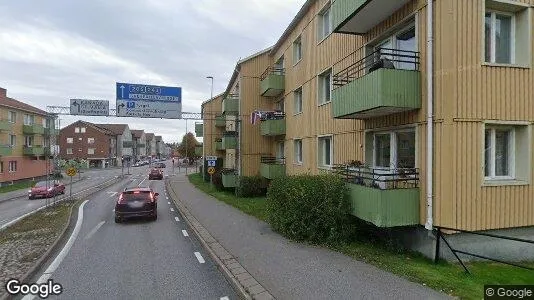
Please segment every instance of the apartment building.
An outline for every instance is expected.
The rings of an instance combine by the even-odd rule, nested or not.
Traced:
[[[377,226],[395,229],[409,240],[412,247],[430,256],[435,240],[426,231],[438,227],[472,231],[491,230],[526,237],[534,238],[534,189],[532,179],[532,136],[534,75],[532,69],[532,22],[533,0],[512,1],[506,0],[439,1],[411,0],[389,1],[311,0],[306,2],[269,53],[269,69],[261,77],[261,84],[257,92],[283,108],[284,117],[260,118],[262,127],[279,128],[285,121],[285,135],[277,135],[269,146],[277,168],[281,169],[277,152],[282,152],[286,162],[283,170],[285,174],[341,172],[348,178],[352,204],[352,214]],[[506,249],[497,255],[514,258],[527,255],[523,247],[505,248],[485,243],[477,246],[462,234],[453,234],[450,239],[484,252]],[[250,147],[251,138],[256,132],[241,129],[237,147]],[[256,173],[253,166],[237,163],[242,175]],[[239,94],[238,107],[248,104],[249,98]],[[246,111],[240,111],[241,124],[247,128]],[[260,167],[271,170],[273,162],[264,161]],[[229,87],[240,83],[232,77]],[[257,111],[265,109],[259,104]]]
[[[163,154],[163,149],[165,145],[164,145],[163,141],[162,136],[155,136],[156,146],[156,156],[157,158],[161,158]]]
[[[203,155],[208,156],[217,156],[222,160],[226,154],[222,146],[222,137],[226,127],[226,120],[222,113],[222,106],[223,94],[220,94],[202,103],[201,110],[203,118],[202,123],[195,124],[196,137],[203,137]]]
[[[59,155],[61,159],[69,160],[74,159],[84,159],[88,161],[89,167],[96,168],[104,168],[117,165],[117,138],[114,132],[91,123],[79,120],[61,129],[59,135],[60,153]]]
[[[7,185],[17,181],[28,179],[35,179],[46,175],[52,172],[53,168],[53,164],[48,160],[53,154],[52,150],[55,149],[55,137],[57,134],[55,127],[55,117],[42,110],[7,96],[7,90],[0,87],[0,185]]]
[[[116,141],[117,149],[117,166],[122,166],[123,161],[133,160],[133,141],[131,132],[127,124],[94,124],[99,127],[107,130],[113,133],[115,137]],[[133,163],[132,161],[129,163]]]
[[[146,156],[146,136],[144,130],[131,130],[132,137],[133,141],[133,155],[136,161],[144,159]]]
[[[149,157],[154,158],[156,155],[156,143],[155,134],[153,133],[146,133],[146,155]]]

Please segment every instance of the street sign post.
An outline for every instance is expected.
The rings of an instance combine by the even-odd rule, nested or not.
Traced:
[[[207,171],[210,176],[210,184],[213,185],[213,175],[215,172],[215,167],[211,166],[209,167],[208,167]]]
[[[152,118],[180,119],[182,111],[182,94],[181,87],[158,86],[126,83],[116,83],[116,117],[123,117]]]
[[[72,202],[72,192],[73,178],[76,174],[77,172],[76,168],[72,167],[70,167],[66,170],[66,174],[70,177],[70,194],[69,198]]]
[[[210,176],[210,183],[213,184],[213,174],[214,174],[216,170],[215,168],[216,166],[217,156],[206,156],[205,158],[207,161],[207,167],[208,165],[207,171]]]
[[[109,101],[105,100],[100,100],[78,99],[70,99],[70,114],[73,115],[97,116],[109,116]]]

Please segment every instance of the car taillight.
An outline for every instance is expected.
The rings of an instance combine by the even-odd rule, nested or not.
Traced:
[[[125,204],[125,201],[123,197],[123,194],[120,194],[118,201],[118,204]]]
[[[150,193],[150,198],[149,196],[150,202],[154,203],[152,202],[154,202],[154,197],[152,193]]]

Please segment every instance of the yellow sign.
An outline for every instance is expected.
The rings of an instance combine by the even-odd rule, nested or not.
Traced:
[[[213,167],[208,167],[208,174],[213,175],[215,172],[215,168]]]
[[[66,174],[71,177],[75,176],[77,172],[76,169],[77,168],[71,167],[67,169]]]

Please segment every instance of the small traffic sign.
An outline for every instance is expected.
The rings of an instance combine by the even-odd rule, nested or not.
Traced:
[[[209,161],[217,161],[217,156],[206,156],[206,160]]]
[[[208,162],[208,167],[215,167],[216,165],[216,161],[211,160],[209,161]]]
[[[71,167],[67,169],[66,174],[71,177],[75,176],[77,172],[76,169],[77,168]]]
[[[213,175],[215,172],[215,168],[213,167],[209,167],[208,170],[208,174]]]

